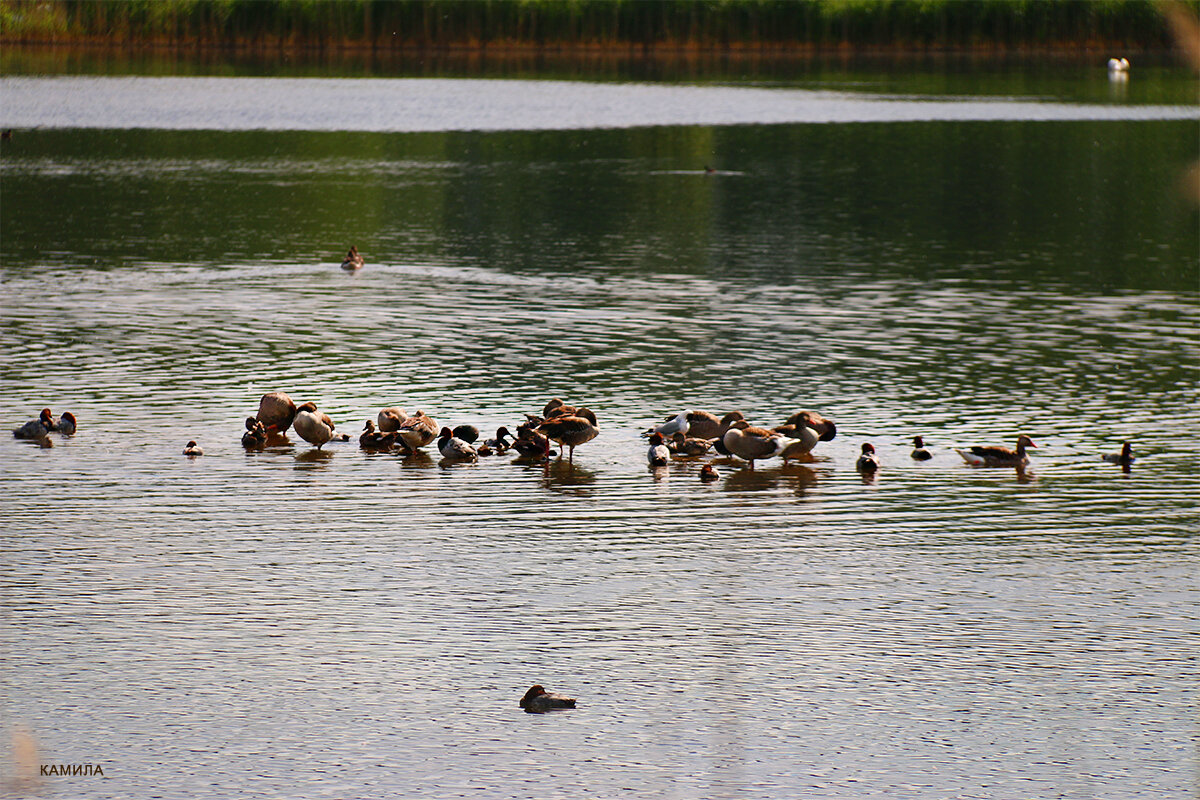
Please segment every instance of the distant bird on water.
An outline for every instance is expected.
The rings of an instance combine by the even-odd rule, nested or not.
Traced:
[[[184,455],[192,458],[203,455],[204,453],[203,449],[193,440],[189,440],[183,451]]]
[[[18,439],[40,439],[45,437],[47,433],[55,429],[55,423],[52,412],[49,408],[44,408],[36,419],[30,420],[13,430],[13,436]]]
[[[348,252],[341,265],[342,269],[351,272],[361,269],[364,265],[364,260],[357,250],[356,246],[352,246]]]
[[[880,464],[873,445],[869,443],[863,443],[861,447],[861,454],[856,463],[856,469],[860,472],[866,474],[872,474],[879,470]]]
[[[932,454],[925,448],[922,436],[915,436],[912,441],[914,448],[910,455],[912,459],[921,461],[932,459]]]
[[[1028,435],[1019,435],[1015,450],[993,446],[974,446],[967,449],[960,449],[956,450],[965,461],[974,466],[997,467],[1021,467],[1028,463],[1027,447],[1037,447]]]
[[[519,703],[520,707],[528,713],[544,713],[555,710],[576,708],[576,699],[549,692],[541,685],[534,685],[524,694]]]
[[[1118,453],[1104,454],[1101,459],[1106,462],[1119,465],[1123,467],[1128,467],[1135,459],[1132,454],[1132,447],[1130,442],[1127,441],[1123,443],[1121,451]]]
[[[669,463],[670,451],[666,445],[662,434],[655,432],[649,437],[649,446],[647,452],[647,456],[648,462],[651,467],[658,467],[665,466]]]

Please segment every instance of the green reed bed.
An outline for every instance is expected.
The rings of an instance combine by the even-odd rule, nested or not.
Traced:
[[[9,42],[122,42],[183,46],[192,45],[316,47],[370,45],[376,47],[472,48],[491,47],[581,48],[662,47],[714,49],[806,47],[953,48],[1038,48],[1114,44],[1141,49],[1168,48],[1171,38],[1156,4],[1150,0],[711,0],[702,3],[691,0],[56,0],[0,0],[0,39]],[[1189,0],[1187,5],[1196,11],[1200,2]]]

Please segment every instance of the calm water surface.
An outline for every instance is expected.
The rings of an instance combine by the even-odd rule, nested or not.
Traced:
[[[50,797],[1192,798],[1196,793],[1197,466],[1200,227],[1175,185],[1199,148],[1197,107],[1161,101],[1195,85],[1162,74],[1148,103],[1135,84],[1086,103],[1058,101],[1051,83],[1003,99],[856,93],[851,86],[725,87],[455,84],[465,101],[396,106],[397,96],[447,99],[441,84],[171,80],[154,88],[175,98],[145,109],[127,80],[0,78],[0,124],[18,129],[1,147],[2,417],[14,426],[46,405],[77,414],[81,431],[46,450],[1,438],[3,727],[32,734],[40,763],[102,764],[105,778],[53,778],[19,787],[20,766],[2,757],[3,792]],[[350,433],[387,404],[423,409],[448,424],[513,425],[555,395],[593,407],[602,432],[567,465],[530,466],[495,457],[470,466],[360,452],[355,442],[314,451],[302,441],[247,454],[237,440],[265,390],[314,400]],[[769,425],[806,406],[836,419],[840,433],[806,464],[716,462],[722,480],[703,486],[696,461],[649,471],[638,430],[680,408],[733,409]],[[969,469],[950,448],[977,443],[1011,444],[1020,431],[1039,443],[1029,472]],[[579,696],[576,712],[524,715],[516,701],[532,682]],[[369,109],[334,115],[308,101],[346,89]],[[860,443],[874,442],[884,466],[873,482],[853,470]],[[1128,475],[1099,459],[1129,439],[1138,458]],[[925,464],[908,459],[911,436],[923,433],[936,456]],[[368,260],[358,275],[337,268],[352,242]],[[194,461],[179,454],[192,437],[207,451]]]

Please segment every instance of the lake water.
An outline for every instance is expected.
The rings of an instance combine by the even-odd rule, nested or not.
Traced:
[[[52,777],[21,785],[21,758],[0,756],[0,792],[50,797],[1045,798],[1193,798],[1197,790],[1197,471],[1200,225],[1177,185],[1200,148],[1194,78],[1162,67],[1111,86],[1099,67],[1068,91],[1061,77],[980,76],[987,92],[929,92],[929,75],[712,85],[507,81],[8,76],[0,79],[0,211],[4,343],[0,411],[13,427],[46,406],[78,416],[80,431],[46,449],[2,438],[2,731],[37,744],[26,764],[101,764],[104,777]],[[534,466],[499,457],[466,466],[359,451],[356,441],[315,450],[299,439],[255,453],[240,448],[242,421],[272,389],[315,402],[350,433],[388,404],[494,430],[557,396],[594,408],[602,432],[568,463]],[[766,425],[811,407],[837,421],[839,434],[802,465],[717,459],[718,483],[697,480],[704,459],[648,470],[640,429],[680,409],[737,410]],[[1029,470],[969,468],[952,447],[1012,443],[1023,431],[1038,443]],[[516,702],[533,682],[579,697],[575,712],[526,716]],[[861,442],[874,442],[884,466],[872,481],[853,468]],[[1129,473],[1099,460],[1127,439],[1138,457]],[[337,266],[352,243],[367,259],[356,275]],[[925,464],[907,456],[917,433],[935,453]],[[194,461],[180,455],[189,438],[207,451]]]

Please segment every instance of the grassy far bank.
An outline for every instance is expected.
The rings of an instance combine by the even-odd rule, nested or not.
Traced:
[[[873,49],[882,50],[1042,50],[1116,47],[1144,52],[1171,48],[1171,32],[1153,0],[295,0],[0,0],[0,41],[8,43],[118,43],[137,46],[311,49],[359,47],[382,49],[684,49],[707,50]],[[1185,6],[1200,11],[1200,0],[1187,0]]]

